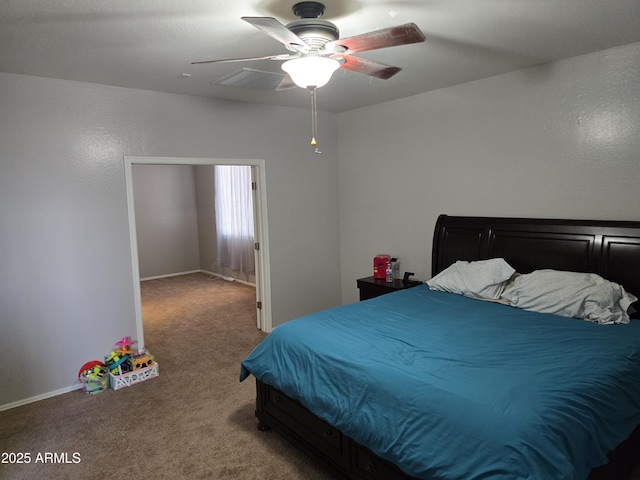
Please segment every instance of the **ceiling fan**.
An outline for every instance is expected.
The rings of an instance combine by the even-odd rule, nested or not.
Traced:
[[[401,68],[354,56],[351,54],[366,51],[421,42],[425,41],[425,36],[415,24],[411,23],[369,32],[345,38],[339,38],[339,29],[331,22],[319,19],[324,13],[325,7],[321,2],[306,1],[293,4],[292,11],[299,19],[285,25],[272,17],[241,17],[241,19],[283,44],[290,53],[277,54],[257,57],[236,58],[191,62],[196,64],[266,60],[284,61],[281,67],[286,73],[276,90],[282,90],[296,85],[311,90],[313,117],[312,147],[316,145],[316,89],[326,85],[336,70],[343,69],[382,79],[388,79],[399,72]]]

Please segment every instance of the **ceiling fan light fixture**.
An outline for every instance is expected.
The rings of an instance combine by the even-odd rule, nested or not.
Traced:
[[[309,88],[311,87],[320,88],[328,83],[332,75],[340,66],[340,62],[334,59],[320,56],[307,56],[286,61],[282,64],[281,68],[288,73],[295,84],[303,88]]]

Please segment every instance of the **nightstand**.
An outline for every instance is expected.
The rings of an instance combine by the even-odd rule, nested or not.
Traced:
[[[362,278],[357,280],[357,285],[360,292],[360,301],[372,298],[396,291],[414,287],[423,284],[419,281],[411,280],[406,283],[404,283],[402,279],[394,279],[393,282],[387,283],[385,279],[377,279],[372,276],[370,277]]]

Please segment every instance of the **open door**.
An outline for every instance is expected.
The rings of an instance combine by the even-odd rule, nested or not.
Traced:
[[[134,201],[132,165],[137,164],[180,165],[246,165],[251,166],[254,215],[255,256],[256,274],[255,278],[256,294],[257,328],[268,333],[272,329],[270,296],[270,271],[269,267],[267,219],[266,210],[266,196],[264,176],[264,160],[258,159],[215,159],[168,157],[149,157],[125,156],[125,175],[129,221],[130,239],[137,343],[144,346],[144,337],[140,285],[140,275]]]
[[[262,299],[259,293],[258,286],[261,283],[258,277],[260,276],[261,270],[260,266],[261,264],[261,243],[260,232],[259,215],[255,215],[259,208],[259,202],[257,196],[258,183],[256,171],[256,167],[252,167],[251,171],[252,189],[254,228],[254,250],[255,260],[256,292],[257,328],[262,330]]]
[[[267,214],[264,169],[257,165],[252,165],[252,185],[254,220],[255,248],[254,248],[256,271],[256,290],[257,328],[268,333],[272,330],[271,309],[270,300],[271,296],[270,291],[270,274],[268,256],[269,249],[268,245]]]

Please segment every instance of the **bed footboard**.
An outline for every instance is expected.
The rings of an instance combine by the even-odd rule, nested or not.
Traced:
[[[354,480],[418,480],[405,473],[393,464],[379,457],[368,449],[317,417],[298,402],[289,398],[285,394],[271,386],[256,380],[256,409],[255,414],[258,419],[258,429],[263,431],[274,430],[323,462],[340,478],[346,478]],[[632,478],[631,474],[640,468],[636,453],[640,447],[640,425],[629,438],[610,455],[610,463],[592,470],[587,480],[602,480]]]
[[[378,457],[370,451],[324,421],[319,419],[297,401],[291,399],[275,388],[256,380],[256,416],[259,421],[258,426],[260,430],[275,430],[307,452],[322,460],[340,477],[361,480],[416,480],[389,462]]]

